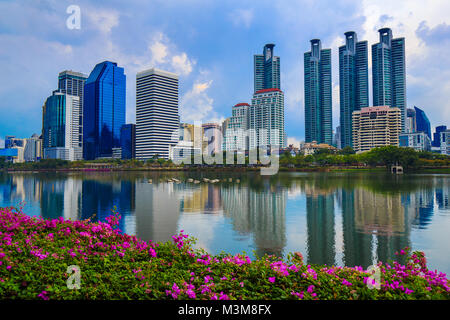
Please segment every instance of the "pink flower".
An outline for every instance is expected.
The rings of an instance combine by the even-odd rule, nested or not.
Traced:
[[[47,295],[47,291],[43,291],[37,296],[43,299],[44,300],[49,300],[49,298],[45,295]]]
[[[269,277],[268,280],[269,282],[274,283],[275,281],[275,277]]]

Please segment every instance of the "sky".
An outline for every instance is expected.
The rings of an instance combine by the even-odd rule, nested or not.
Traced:
[[[285,127],[289,143],[297,144],[304,139],[304,116],[303,53],[310,50],[310,39],[317,38],[322,39],[322,48],[332,48],[333,108],[333,128],[339,125],[339,94],[338,47],[344,44],[344,32],[356,31],[359,40],[367,40],[370,46],[378,41],[378,29],[385,26],[392,29],[394,38],[405,37],[406,46],[407,94],[407,107],[417,106],[426,112],[433,127],[450,124],[450,0],[415,1],[367,0],[360,1],[340,0],[329,1],[317,0],[229,0],[217,1],[195,0],[127,0],[89,1],[85,0],[25,1],[0,0],[0,148],[3,144],[5,135],[14,135],[23,139],[41,131],[42,119],[42,105],[57,87],[58,73],[66,69],[89,74],[96,64],[106,60],[113,61],[125,69],[127,80],[127,123],[135,123],[135,81],[137,72],[153,67],[177,73],[179,77],[180,121],[185,122],[219,122],[230,116],[232,106],[241,102],[250,103],[253,91],[253,54],[261,54],[265,43],[275,43],[274,54],[281,58],[281,88],[285,94]],[[66,11],[71,4],[80,7],[80,29],[71,29],[66,26],[71,14]],[[369,84],[371,88],[371,56],[369,47]]]

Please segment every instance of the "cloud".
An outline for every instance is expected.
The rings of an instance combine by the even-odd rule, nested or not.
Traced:
[[[293,147],[300,147],[300,144],[302,140],[300,138],[292,136],[289,136],[287,140],[287,145],[291,145],[291,144],[295,146]]]
[[[187,54],[183,52],[179,55],[177,55],[173,56],[171,60],[171,64],[176,73],[178,73],[182,75],[187,75],[191,73],[193,69],[193,66],[196,62],[194,60],[190,60],[187,56]]]
[[[113,28],[119,26],[119,18],[120,14],[114,10],[97,10],[93,8],[89,8],[86,10],[82,6],[81,11],[82,20],[85,16],[93,27],[99,31],[104,34],[109,34]],[[84,27],[83,22],[81,24],[82,29]]]
[[[235,26],[243,26],[248,29],[251,25],[253,21],[254,17],[254,13],[253,9],[236,9],[232,11],[232,12],[229,16],[230,19]]]
[[[214,100],[208,94],[207,90],[208,90],[214,81],[210,80],[209,81],[201,82],[196,81],[190,90],[184,94],[182,98],[181,97],[180,108],[181,118],[183,122],[188,122],[192,123],[197,122],[207,122],[210,118],[215,116],[215,113],[213,111],[213,106]]]

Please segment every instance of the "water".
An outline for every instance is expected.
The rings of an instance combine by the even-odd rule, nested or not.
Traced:
[[[380,260],[395,259],[395,252],[407,246],[425,251],[430,267],[446,273],[450,273],[450,257],[448,247],[450,243],[450,175],[435,174],[394,175],[382,173],[283,173],[270,177],[262,177],[256,173],[189,173],[177,172],[91,173],[0,173],[0,206],[16,206],[25,201],[24,212],[30,215],[40,215],[46,218],[86,219],[90,217],[101,220],[110,214],[115,205],[122,216],[120,228],[125,232],[145,240],[168,241],[175,234],[182,230],[198,239],[197,246],[214,254],[223,251],[234,254],[244,252],[253,257],[268,253],[282,256],[297,251],[302,253],[309,263],[346,265],[351,266],[359,265],[366,267]],[[233,178],[233,182],[222,182],[215,184],[167,183],[169,177],[176,177],[184,181],[188,178]]]

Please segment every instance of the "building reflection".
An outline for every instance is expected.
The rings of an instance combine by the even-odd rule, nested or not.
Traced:
[[[136,182],[136,236],[141,239],[148,241],[165,242],[171,239],[171,237],[177,233],[178,223],[180,215],[180,200],[174,191],[174,183],[169,183],[151,184],[144,182]]]
[[[259,257],[265,254],[272,254],[281,256],[286,243],[286,233],[285,218],[287,195],[286,189],[275,185],[266,184],[263,189],[257,191],[245,186],[237,185],[222,188],[221,191],[225,216],[230,217],[234,229],[243,234],[252,234],[254,238],[254,244],[256,248],[256,253]]]

